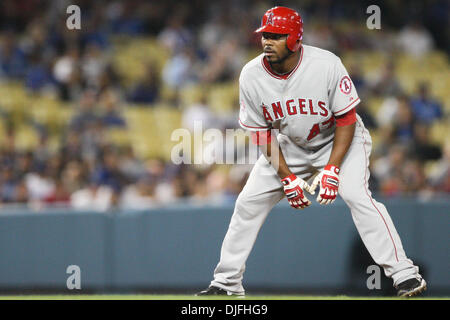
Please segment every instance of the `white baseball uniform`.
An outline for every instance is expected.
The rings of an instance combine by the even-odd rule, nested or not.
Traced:
[[[271,127],[279,129],[277,139],[288,166],[293,173],[306,181],[326,165],[330,157],[336,125],[334,117],[344,114],[356,106],[360,101],[354,86],[340,59],[331,52],[303,44],[298,64],[290,74],[284,77],[274,74],[262,54],[246,64],[242,70],[239,81],[240,87],[240,108],[239,122],[242,127],[253,131],[266,130]],[[369,172],[368,167],[372,143],[370,135],[358,115],[354,138],[341,166],[339,177],[340,183],[338,192],[350,209],[354,223],[364,243],[375,262],[384,268],[385,274],[393,279],[394,285],[418,275],[418,269],[404,252],[400,238],[384,205],[374,200],[368,187]],[[239,294],[245,293],[242,283],[246,260],[252,249],[258,233],[269,212],[285,195],[280,179],[275,170],[262,154],[253,168],[245,186],[238,197],[230,224],[222,245],[220,261],[215,269],[211,285]]]

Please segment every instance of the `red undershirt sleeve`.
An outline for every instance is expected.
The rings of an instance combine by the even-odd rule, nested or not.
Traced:
[[[340,116],[337,116],[335,117],[336,121],[336,126],[340,127],[341,126],[345,126],[350,125],[356,122],[356,112],[354,108],[351,109],[351,110],[344,114]]]
[[[266,145],[271,138],[271,130],[268,130],[264,131],[252,131],[251,133],[252,143],[256,145]]]

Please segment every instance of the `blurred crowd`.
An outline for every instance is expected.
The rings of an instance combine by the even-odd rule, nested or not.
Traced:
[[[21,150],[16,147],[16,126],[3,109],[0,96],[0,111],[7,134],[0,149],[0,203],[4,205],[26,204],[34,208],[58,206],[97,210],[107,210],[113,208],[142,209],[175,203],[212,204],[233,203],[245,183],[251,165],[214,165],[208,166],[176,165],[162,158],[141,158],[135,155],[133,146],[116,146],[103,137],[105,129],[115,127],[126,129],[128,125],[123,113],[129,104],[151,105],[164,99],[164,87],[176,92],[188,86],[236,81],[242,67],[249,58],[249,53],[259,50],[259,38],[253,32],[265,11],[274,5],[271,1],[140,1],[87,1],[3,0],[0,12],[0,83],[20,81],[30,94],[54,94],[62,101],[71,102],[75,109],[68,125],[62,129],[57,150],[52,150],[48,141],[48,128],[35,123],[40,145],[32,150]],[[433,143],[429,133],[433,124],[448,118],[444,103],[431,94],[430,84],[425,81],[419,84],[414,94],[407,94],[395,71],[394,62],[389,62],[374,75],[364,74],[356,64],[346,66],[363,101],[356,110],[368,128],[380,132],[381,138],[372,151],[370,181],[372,190],[385,196],[419,195],[426,198],[450,192],[450,142],[443,145]],[[434,50],[442,50],[448,55],[448,3],[444,1],[425,1],[426,6],[407,1],[385,3],[390,8],[383,11],[383,31],[367,36],[365,8],[370,4],[365,2],[305,1],[301,5],[292,0],[292,7],[300,11],[305,22],[304,43],[336,52],[364,50],[405,52],[419,58]],[[153,37],[170,56],[162,67],[150,60],[144,71],[145,76],[131,84],[125,82],[110,59],[115,49],[112,39],[116,36],[129,37]],[[238,128],[237,123],[214,112],[203,97],[190,105],[181,107],[176,96],[168,102],[183,113],[183,126],[192,129],[193,121],[202,120],[205,127]],[[67,30],[66,25],[66,7],[71,4],[79,5],[82,12],[82,30]],[[377,112],[371,111],[364,102],[367,97],[379,97],[382,102]],[[350,33],[333,27],[343,21]],[[433,163],[433,170],[426,170],[428,163]]]

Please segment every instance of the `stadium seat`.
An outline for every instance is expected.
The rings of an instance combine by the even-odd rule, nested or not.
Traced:
[[[440,121],[433,124],[431,128],[431,132],[430,133],[432,142],[436,143],[442,146],[445,142],[450,136],[450,124],[448,119],[444,119]]]
[[[158,44],[157,40],[153,38],[147,38],[144,37],[140,38],[131,38],[133,39],[116,38],[113,42],[117,44],[112,57],[112,63],[122,78],[126,87],[130,87],[142,78],[145,74],[146,68],[146,64],[151,63],[158,69],[156,71],[160,74],[163,67],[169,55],[165,48]]]
[[[200,86],[201,85],[188,85],[181,89],[179,93],[180,95],[180,100],[182,109],[183,108],[187,107],[199,101],[200,98],[203,90],[205,89]]]
[[[30,125],[22,124],[16,129],[15,136],[15,140],[16,148],[19,150],[31,150],[35,149],[38,144],[39,140],[39,137],[37,131],[32,127]]]
[[[224,84],[212,85],[209,90],[208,102],[211,107],[213,111],[219,114],[227,114],[233,111],[233,110],[239,102],[239,87],[238,83],[233,82],[229,82]]]

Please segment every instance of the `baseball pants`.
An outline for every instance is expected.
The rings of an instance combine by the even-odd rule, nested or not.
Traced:
[[[354,138],[341,166],[340,177],[339,194],[350,209],[353,221],[362,240],[374,261],[383,268],[386,276],[392,278],[394,285],[414,277],[418,274],[418,267],[406,256],[400,238],[392,221],[384,205],[372,198],[368,185],[369,175],[369,159],[372,143],[370,135],[358,116]],[[220,260],[214,271],[214,278],[210,284],[238,294],[245,293],[242,282],[246,261],[252,249],[260,229],[272,208],[285,196],[280,179],[263,154],[255,164],[243,189],[236,200],[235,207],[230,223],[221,248]],[[313,176],[327,164],[331,152],[332,142],[316,151],[308,151],[298,147],[285,135],[279,134],[278,139],[282,152],[291,171],[306,181],[310,180]],[[314,202],[319,190],[317,188],[314,197],[305,191],[310,200]]]

